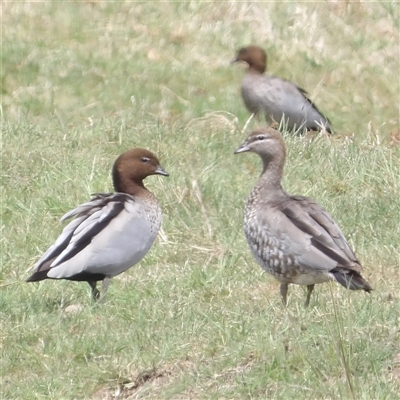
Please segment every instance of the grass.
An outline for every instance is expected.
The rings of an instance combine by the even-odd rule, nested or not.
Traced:
[[[399,237],[400,148],[397,143],[399,124],[399,5],[394,2],[358,3],[256,3],[228,2],[134,3],[89,1],[85,2],[2,3],[2,86],[2,237],[0,285],[2,397],[9,399],[112,399],[242,399],[397,399],[400,392],[399,311],[400,262]],[[333,138],[284,136],[289,150],[284,183],[288,191],[316,198],[337,220],[363,264],[365,276],[375,289],[371,295],[349,292],[335,284],[317,285],[309,310],[303,309],[305,290],[291,286],[288,310],[281,308],[278,283],[261,271],[249,252],[242,232],[243,204],[261,169],[256,155],[232,155],[245,136],[240,131],[249,116],[238,94],[243,68],[228,65],[236,49],[252,41],[268,50],[270,71],[302,85],[331,120],[337,133]],[[112,281],[105,306],[92,305],[88,284],[49,280],[38,284],[25,284],[30,268],[61,231],[60,216],[98,191],[111,191],[110,168],[120,152],[135,146],[147,147],[158,155],[170,178],[149,177],[147,184],[160,200],[164,213],[163,230],[151,251],[141,263]]]

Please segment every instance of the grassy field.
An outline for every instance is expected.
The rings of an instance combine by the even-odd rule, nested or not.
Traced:
[[[79,3],[57,2],[2,2],[1,120],[2,138],[2,227],[0,288],[1,336],[1,394],[4,399],[383,399],[400,398],[400,261],[399,4],[395,2],[244,3],[235,1],[146,3],[101,2],[94,0]],[[295,137],[285,134],[288,153],[284,184],[289,192],[314,197],[337,219],[364,266],[364,275],[374,288],[373,294],[350,292],[333,283],[317,286],[309,309],[304,309],[305,289],[292,285],[287,310],[280,303],[278,283],[259,268],[248,250],[242,230],[243,205],[260,172],[260,160],[254,155],[232,155],[246,135],[241,131],[248,117],[238,89],[245,69],[229,63],[237,49],[249,43],[259,44],[268,51],[270,71],[302,85],[331,120],[337,134],[330,138],[314,135]],[[31,267],[61,231],[60,216],[98,191],[111,191],[110,169],[118,154],[135,146],[147,147],[158,155],[170,178],[149,177],[146,185],[159,199],[164,212],[163,229],[151,251],[141,263],[112,281],[105,305],[93,305],[88,284],[60,281],[26,284]]]

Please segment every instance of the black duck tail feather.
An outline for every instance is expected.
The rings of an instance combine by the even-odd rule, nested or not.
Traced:
[[[332,134],[331,127],[330,129],[331,122],[329,118],[321,112],[314,102],[308,97],[308,95],[307,91],[300,87],[296,85],[299,90],[314,109],[327,121],[328,125],[324,127],[326,131],[330,134]],[[319,130],[318,128],[315,130]]]
[[[38,271],[32,274],[26,281],[27,282],[31,282],[40,281],[48,278],[47,275],[47,274],[49,270],[47,269],[45,270]]]
[[[40,281],[48,278],[47,274],[49,271],[52,263],[56,257],[53,257],[40,265],[40,267],[25,281],[27,282],[31,282]]]
[[[331,271],[335,278],[337,282],[346,288],[352,290],[363,290],[369,292],[373,290],[369,283],[361,276],[358,272],[344,269],[337,269]]]

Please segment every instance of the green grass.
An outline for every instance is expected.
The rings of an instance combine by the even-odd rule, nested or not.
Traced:
[[[399,128],[399,5],[395,3],[254,3],[230,2],[133,3],[91,2],[3,3],[1,80],[2,106],[2,228],[0,288],[1,338],[1,394],[4,399],[109,399],[113,398],[180,399],[397,399],[400,392],[400,250],[400,148],[394,140]],[[331,138],[285,136],[288,152],[284,183],[289,192],[314,197],[336,218],[364,266],[364,274],[375,290],[371,295],[347,291],[335,283],[317,286],[309,309],[304,309],[305,290],[292,285],[287,311],[280,304],[278,283],[260,269],[250,254],[242,232],[243,205],[260,172],[260,160],[254,155],[232,155],[245,137],[241,130],[249,116],[240,98],[239,89],[243,68],[229,65],[236,49],[252,42],[262,45],[268,52],[270,70],[306,88],[319,107],[329,116],[338,134]],[[92,304],[88,284],[51,280],[35,284],[24,283],[32,266],[63,229],[58,218],[97,191],[111,191],[110,169],[117,155],[135,145],[155,151],[170,178],[148,177],[146,186],[158,196],[164,212],[163,231],[144,261],[112,281],[104,306]]]

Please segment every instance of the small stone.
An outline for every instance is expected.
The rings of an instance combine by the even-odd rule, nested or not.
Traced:
[[[68,305],[64,310],[64,313],[68,315],[76,314],[80,312],[84,309],[84,306],[80,304],[70,304],[72,305]]]

